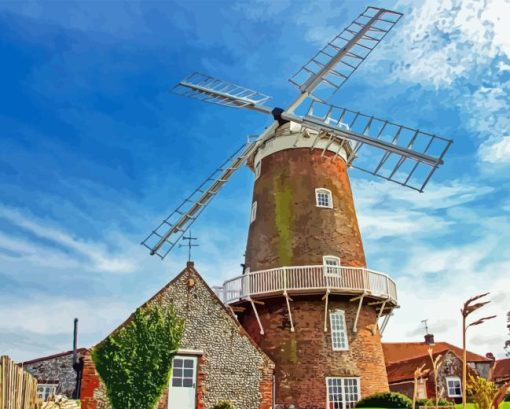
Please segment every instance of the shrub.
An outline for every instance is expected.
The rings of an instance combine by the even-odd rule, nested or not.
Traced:
[[[377,407],[382,408],[403,408],[408,409],[412,408],[412,401],[406,396],[400,393],[394,392],[384,392],[382,393],[377,393],[369,396],[362,399],[357,403],[356,407],[361,408],[366,408],[370,407],[373,408]]]
[[[112,334],[92,351],[92,357],[98,372],[106,387],[108,396],[112,409],[153,409],[169,381],[171,369],[172,360],[176,353],[183,333],[183,323],[176,315],[172,308],[163,308],[156,305],[137,309],[130,322],[120,329]]]
[[[227,401],[219,401],[219,402],[215,404],[212,408],[213,409],[234,409],[234,408],[231,402]]]
[[[510,393],[507,393],[505,396],[504,401],[506,402],[510,402]]]
[[[419,408],[421,406],[427,406],[427,404],[429,400],[426,398],[421,398],[416,400],[416,407]]]
[[[493,401],[497,395],[498,391],[494,383],[488,380],[481,377],[475,377],[470,375],[468,384],[467,385],[467,391],[474,403],[477,409],[492,409]]]

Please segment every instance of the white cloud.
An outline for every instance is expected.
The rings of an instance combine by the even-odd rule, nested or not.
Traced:
[[[89,269],[104,272],[127,273],[132,272],[136,269],[137,265],[136,261],[127,253],[117,256],[113,254],[102,244],[78,239],[63,231],[49,226],[49,221],[46,222],[27,217],[16,210],[4,207],[0,207],[0,218],[4,219],[25,231],[38,237],[49,241],[56,245],[63,247],[69,252],[74,252],[86,259],[89,264]],[[0,243],[3,247],[20,253],[26,256],[28,255],[42,260],[47,259],[48,255],[53,255],[60,259],[69,257],[65,252],[53,249],[50,250],[50,246],[39,244],[35,244],[35,241],[28,242],[28,240],[17,238],[13,236],[8,240],[4,238]],[[36,256],[39,252],[40,257]]]
[[[497,56],[510,56],[509,28],[507,23],[510,18],[510,2],[506,0],[432,0],[413,4],[411,10],[408,2],[400,1],[394,9],[409,10],[396,28],[398,32],[390,43],[384,43],[384,53],[378,53],[382,58],[393,61],[393,79],[406,80],[422,84],[427,83],[435,87],[447,87],[460,77],[469,77],[472,73],[487,65]],[[378,61],[372,61],[373,65]]]
[[[510,164],[510,136],[506,136],[494,142],[488,142],[484,143],[480,146],[479,153],[480,156],[483,161],[495,164]]]

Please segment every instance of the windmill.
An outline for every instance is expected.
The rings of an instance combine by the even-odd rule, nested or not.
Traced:
[[[248,165],[255,173],[254,189],[244,274],[225,282],[217,294],[237,312],[240,322],[276,363],[276,405],[314,405],[348,409],[362,396],[388,388],[380,337],[397,302],[395,283],[386,275],[367,268],[347,171],[353,168],[421,192],[443,160],[452,141],[414,128],[328,103],[328,99],[346,82],[401,18],[401,13],[377,7],[367,7],[356,19],[306,63],[289,81],[299,89],[298,97],[285,109],[268,105],[271,98],[259,92],[196,72],[180,82],[173,90],[176,94],[215,104],[251,110],[271,116],[275,121],[256,138],[251,139],[228,158],[141,243],[150,250],[150,254],[165,258],[218,192],[242,165]],[[384,321],[380,329],[376,323],[384,315]],[[372,351],[368,360],[363,351]],[[306,349],[307,359],[300,356]]]

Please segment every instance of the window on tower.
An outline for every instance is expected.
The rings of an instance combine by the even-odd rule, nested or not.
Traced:
[[[341,351],[348,350],[348,340],[347,335],[345,318],[345,314],[343,310],[334,310],[330,312],[330,323],[331,331],[332,349],[335,351]]]
[[[252,203],[251,214],[250,223],[254,222],[256,218],[257,208],[257,203],[256,201]]]
[[[315,190],[316,194],[316,205],[317,207],[328,208],[333,208],[333,203],[331,191],[327,189],[323,188],[319,188]]]
[[[325,275],[339,277],[340,275],[340,258],[335,256],[323,256],[324,272]]]
[[[327,407],[331,409],[353,409],[360,398],[360,382],[359,378],[335,377],[326,377],[327,391]]]
[[[261,171],[261,161],[259,161],[255,166],[255,179],[258,179],[260,175]]]

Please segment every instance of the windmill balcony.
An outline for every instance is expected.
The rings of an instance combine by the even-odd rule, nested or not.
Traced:
[[[284,294],[293,295],[323,294],[328,292],[332,294],[351,294],[362,295],[387,302],[397,306],[397,292],[395,282],[385,274],[367,268],[359,267],[320,265],[312,265],[310,266],[288,266],[252,272],[225,281],[221,287],[213,287],[217,295],[225,304],[234,304],[244,300],[265,298]]]

